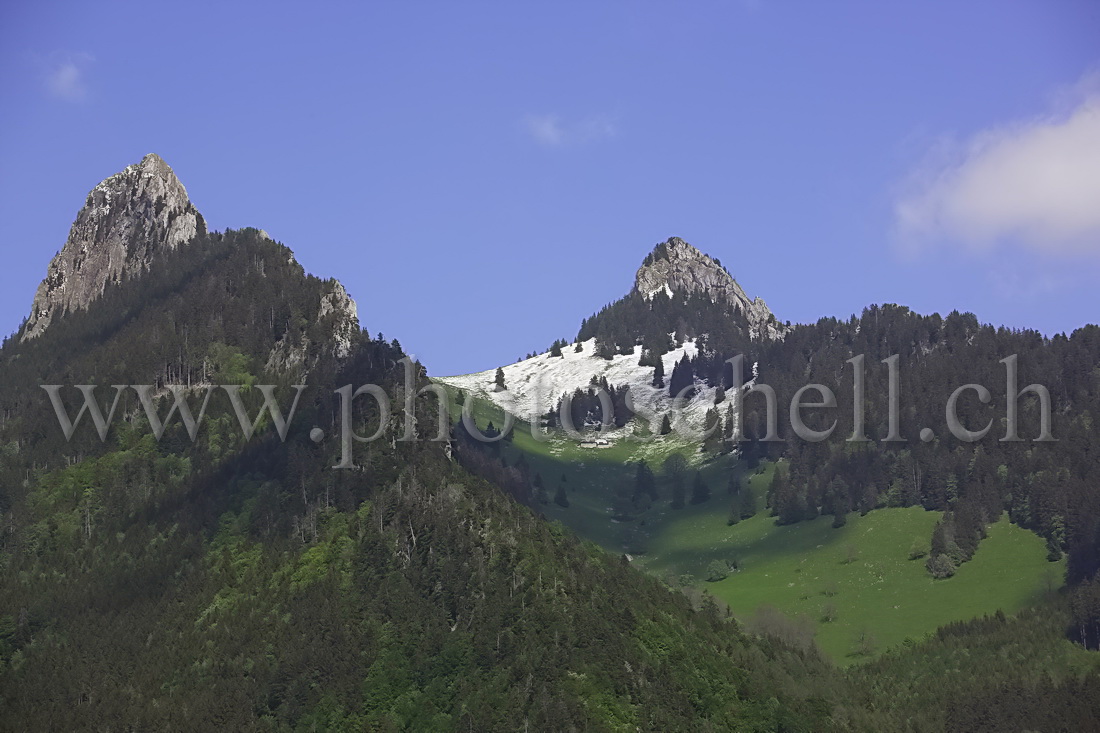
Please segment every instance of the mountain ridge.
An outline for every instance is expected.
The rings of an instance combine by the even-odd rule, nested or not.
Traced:
[[[193,441],[176,419],[157,440],[129,395],[119,412],[135,419],[115,425],[101,442],[87,421],[68,442],[38,383],[163,384],[298,382],[294,364],[271,361],[270,353],[305,355],[315,385],[372,384],[391,394],[424,386],[423,368],[406,375],[400,345],[356,331],[344,360],[333,353],[343,288],[305,273],[286,248],[252,228],[204,233],[114,281],[27,342],[10,339],[0,348],[0,519],[0,728],[190,730],[514,730],[521,724],[536,730],[686,730],[702,719],[717,729],[825,729],[839,686],[813,651],[749,637],[712,605],[695,609],[688,599],[556,528],[465,467],[463,451],[433,440],[403,440],[395,419],[371,445],[357,447],[358,470],[335,471],[339,441],[314,435],[340,429],[338,396],[326,387],[304,400],[284,441],[268,427],[253,440],[238,440],[227,404],[216,405]],[[408,411],[395,399],[391,417],[425,427],[437,418],[428,394]],[[376,416],[368,404],[347,427],[362,435]]]
[[[671,237],[664,242],[659,243],[645,259],[636,274],[633,291],[649,301],[662,290],[671,297],[675,294],[682,296],[700,292],[715,301],[722,300],[744,315],[754,337],[779,338],[788,330],[779,323],[762,298],[750,299],[738,282],[720,262],[678,237]]]
[[[726,343],[759,344],[781,340],[792,330],[778,321],[761,297],[751,299],[720,261],[706,254],[677,236],[656,244],[637,269],[634,284],[628,294],[585,321],[572,345],[559,340],[551,350],[501,367],[508,390],[498,390],[495,384],[496,367],[468,374],[437,377],[437,381],[485,399],[518,418],[536,423],[538,417],[554,410],[562,396],[586,390],[601,379],[618,388],[629,388],[638,413],[659,416],[668,413],[674,396],[664,382],[681,360],[693,360],[703,352]],[[694,397],[685,406],[688,423],[701,427],[707,410],[714,405],[715,387],[699,383]]]

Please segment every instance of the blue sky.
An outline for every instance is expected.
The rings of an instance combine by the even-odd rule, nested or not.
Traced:
[[[1095,295],[1100,258],[1100,2],[746,3],[378,3],[369,5],[233,4],[4,4],[0,22],[0,332],[12,333],[28,313],[33,293],[91,186],[153,151],[172,165],[212,228],[259,226],[290,247],[311,273],[341,278],[359,304],[363,326],[396,337],[436,375],[486,369],[575,334],[582,318],[629,291],[639,262],[656,242],[678,235],[723,261],[752,296],[763,296],[780,319],[800,322],[850,314],[871,303],[898,302],[923,312],[971,310],[984,321],[1054,333],[1099,320]]]

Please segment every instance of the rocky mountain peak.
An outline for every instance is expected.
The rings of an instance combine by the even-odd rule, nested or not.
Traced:
[[[66,313],[85,308],[103,293],[108,283],[121,281],[143,272],[160,253],[173,250],[185,244],[206,228],[202,217],[189,200],[186,190],[167,163],[156,154],[150,153],[139,162],[104,180],[90,191],[72,226],[65,244],[49,264],[46,277],[39,286],[21,337],[24,341],[42,334],[55,318]]]
[[[661,293],[685,295],[696,292],[705,293],[712,301],[727,303],[745,315],[753,335],[768,338],[780,338],[786,330],[777,320],[761,298],[750,299],[743,289],[719,261],[705,254],[679,237],[672,237],[658,245],[646,257],[636,275],[634,290],[647,299]]]

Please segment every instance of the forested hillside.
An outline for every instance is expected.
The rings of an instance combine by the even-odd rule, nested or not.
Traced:
[[[815,654],[747,638],[713,606],[697,611],[681,596],[555,527],[448,460],[446,444],[385,439],[357,447],[357,470],[336,470],[338,446],[309,440],[310,427],[334,428],[335,385],[374,383],[399,395],[401,349],[397,342],[356,336],[346,357],[333,353],[331,328],[319,305],[331,285],[304,275],[285,248],[250,230],[206,235],[136,278],[113,286],[92,307],[57,320],[46,333],[25,343],[7,342],[0,354],[4,372],[0,552],[0,685],[4,729],[136,728],[174,729],[327,727],[429,730],[602,729],[824,729],[849,694]],[[275,385],[285,411],[296,383],[310,383],[284,444],[270,428],[244,443],[228,407],[216,398],[194,445],[177,419],[158,443],[133,395],[126,396],[105,444],[87,421],[67,444],[40,384],[201,384],[205,382]],[[365,406],[356,410],[356,428],[366,434],[380,417]],[[416,417],[434,432],[432,400],[425,396]],[[402,429],[400,401],[394,399],[394,436]]]

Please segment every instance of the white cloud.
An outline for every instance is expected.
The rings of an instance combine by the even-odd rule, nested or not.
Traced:
[[[67,102],[78,102],[84,100],[88,93],[85,70],[88,64],[92,60],[90,56],[83,54],[63,58],[52,63],[46,77],[46,83],[47,89],[52,96]]]
[[[558,115],[549,114],[545,115],[528,115],[523,122],[528,133],[536,143],[550,147],[592,142],[600,139],[613,137],[616,131],[614,126],[608,118],[601,115],[593,116],[570,122],[564,122]]]
[[[922,169],[913,175],[895,206],[896,221],[904,242],[910,246],[923,246],[936,239],[984,250],[1010,242],[1044,252],[1073,252],[1090,251],[1100,253],[1100,90],[1093,79],[1079,89],[1076,104],[1063,114],[1031,120],[981,132],[961,146],[945,144],[931,154]]]
[[[525,125],[529,133],[535,141],[543,145],[554,146],[562,144],[566,135],[556,115],[532,115],[525,118]]]

